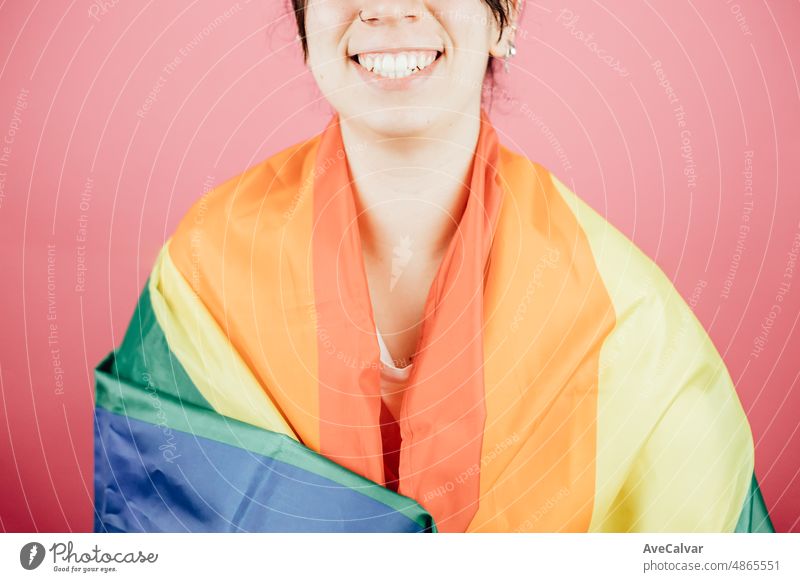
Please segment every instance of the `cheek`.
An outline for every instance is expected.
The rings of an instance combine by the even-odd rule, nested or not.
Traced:
[[[455,55],[459,68],[474,69],[477,75],[483,73],[490,54],[491,44],[489,40],[491,33],[488,25],[483,24],[482,15],[476,14],[475,21],[461,23],[454,31],[453,41],[455,46]]]
[[[490,50],[496,25],[493,14],[484,0],[458,0],[458,4],[449,0],[446,6],[442,8],[444,17],[442,21],[460,58],[467,61],[474,62],[481,61]]]
[[[358,11],[355,7],[355,3],[350,1],[316,0],[309,0],[306,7],[305,22],[307,41],[310,55],[315,52],[320,54],[323,60],[328,60],[335,57],[337,52],[340,48],[340,42],[347,29],[351,24]]]

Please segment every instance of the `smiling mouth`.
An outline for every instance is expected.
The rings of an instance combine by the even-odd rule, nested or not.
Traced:
[[[361,67],[383,78],[396,79],[408,77],[425,69],[437,61],[444,53],[436,50],[421,50],[419,51],[385,52],[361,53],[353,55],[349,58]]]

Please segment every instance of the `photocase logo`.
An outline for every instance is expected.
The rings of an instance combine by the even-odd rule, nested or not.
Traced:
[[[409,262],[413,254],[411,248],[412,240],[407,234],[401,239],[400,243],[393,248],[393,253],[391,274],[390,287],[390,292],[394,288]]]
[[[43,545],[37,542],[30,542],[23,546],[20,552],[20,562],[23,568],[27,570],[32,570],[41,565],[45,557],[45,549]]]

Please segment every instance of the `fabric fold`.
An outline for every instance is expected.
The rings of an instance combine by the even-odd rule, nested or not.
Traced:
[[[352,178],[337,116],[316,136],[278,152],[205,194],[187,213],[158,257],[122,344],[96,370],[95,526],[98,531],[441,531],[445,532],[628,531],[769,531],[773,528],[755,474],[755,454],[750,426],[724,362],[697,318],[659,267],[548,169],[501,144],[485,111],[481,110],[479,135],[466,185],[468,201],[427,295],[420,338],[401,413],[390,434],[380,391],[380,352],[361,247]]]

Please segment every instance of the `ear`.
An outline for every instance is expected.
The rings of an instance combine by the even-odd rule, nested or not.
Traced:
[[[507,56],[509,47],[511,42],[515,42],[516,31],[518,26],[520,10],[522,4],[521,0],[508,0],[509,4],[509,22],[501,32],[499,26],[496,20],[492,19],[493,24],[491,28],[492,40],[490,47],[490,52],[491,56],[501,59]]]

